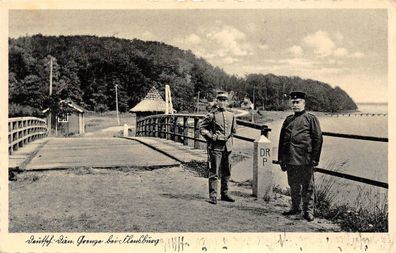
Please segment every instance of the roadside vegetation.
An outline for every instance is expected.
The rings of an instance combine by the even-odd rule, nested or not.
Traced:
[[[341,231],[354,232],[388,232],[388,201],[387,194],[382,194],[377,192],[374,186],[357,186],[356,190],[358,194],[355,200],[349,203],[339,202],[341,191],[336,188],[340,186],[336,183],[339,178],[325,175],[318,178],[315,182],[315,217],[324,218],[340,225]],[[343,167],[345,166],[346,162],[340,163],[342,164],[331,163],[324,169],[342,172]],[[290,196],[290,188],[282,189],[278,186],[274,186],[274,192]]]
[[[9,104],[8,116],[11,117],[21,117],[30,116],[39,117],[43,117],[44,115],[41,110],[37,109],[37,108],[26,105],[23,105],[11,103],[12,104]]]
[[[332,221],[340,225],[341,229],[348,232],[388,232],[388,201],[387,194],[376,191],[375,186],[357,186],[356,190],[358,194],[356,198],[352,203],[346,204],[345,203],[339,204],[337,200],[340,198],[336,182],[338,178],[330,176],[323,176],[315,184],[316,195],[315,202],[315,216],[324,218]]]

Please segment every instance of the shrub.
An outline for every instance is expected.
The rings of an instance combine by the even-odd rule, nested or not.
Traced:
[[[368,186],[364,187],[358,186],[357,189],[358,195],[353,204],[336,204],[336,201],[339,197],[336,188],[336,182],[338,178],[330,176],[325,176],[316,182],[315,183],[315,216],[322,217],[340,224],[342,230],[350,232],[388,232],[388,204],[387,193],[382,194],[372,188],[374,186]],[[335,163],[331,163],[327,169],[338,171],[342,169],[346,162],[342,162],[338,167]]]
[[[24,105],[15,104],[11,103],[13,104],[9,104],[9,108],[8,113],[9,117],[22,117],[27,116],[42,117],[45,115],[38,109],[30,106]]]
[[[332,206],[334,203],[338,193],[335,189],[338,178],[331,176],[321,176],[315,183],[315,197],[314,201],[315,207],[315,215],[322,217],[327,217],[329,212],[331,212]],[[347,164],[346,160],[338,165],[334,162],[331,162],[326,168],[327,170],[336,171],[342,171],[343,167]]]

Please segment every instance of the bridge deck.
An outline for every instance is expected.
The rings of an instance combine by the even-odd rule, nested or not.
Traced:
[[[180,163],[162,154],[135,141],[118,138],[107,137],[105,138],[48,138],[48,142],[40,149],[32,160],[26,166],[26,170],[61,169],[80,167],[109,168],[110,167],[141,167],[174,166]]]
[[[166,155],[182,163],[189,162],[193,160],[200,161],[207,161],[207,154],[205,150],[199,149],[195,149],[189,146],[169,140],[152,137],[128,137],[127,139],[133,140],[137,141]]]

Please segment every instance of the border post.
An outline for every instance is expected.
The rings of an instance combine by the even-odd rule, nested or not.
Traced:
[[[263,199],[268,202],[271,198],[273,190],[273,169],[272,158],[273,150],[272,144],[268,138],[270,129],[265,125],[261,129],[261,134],[259,138],[254,141],[253,164],[253,195],[259,199]]]

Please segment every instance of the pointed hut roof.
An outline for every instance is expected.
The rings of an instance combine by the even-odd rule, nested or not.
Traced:
[[[81,113],[84,113],[85,109],[78,105],[74,102],[69,99],[67,99],[59,101],[60,106],[61,105],[64,105],[69,107]],[[42,113],[46,113],[50,111],[49,107],[48,109],[47,107],[46,109],[42,111]]]
[[[129,110],[131,112],[165,112],[166,103],[165,102],[155,87],[152,87],[143,100],[136,105],[136,106]]]

